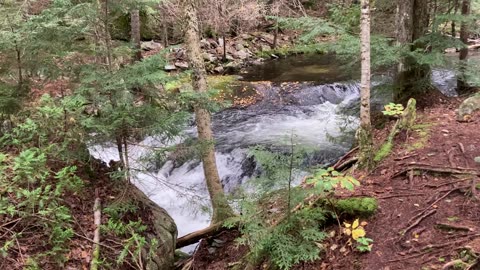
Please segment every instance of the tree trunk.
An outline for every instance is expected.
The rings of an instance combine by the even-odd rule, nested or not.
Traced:
[[[142,59],[141,46],[141,26],[139,10],[137,9],[133,9],[130,14],[131,20],[131,40],[133,47],[134,51],[133,62],[139,61]]]
[[[227,42],[225,35],[225,34],[222,35],[223,45],[223,52],[222,61],[225,62],[227,61],[227,46],[226,42]]]
[[[430,18],[429,13],[429,2],[426,0],[416,0],[414,1],[413,10],[413,34],[412,41],[414,41],[425,35],[427,32],[429,25]]]
[[[452,20],[451,27],[451,31],[452,37],[456,38],[456,24],[455,20]],[[456,15],[458,11],[458,0],[454,0],[454,15]]]
[[[422,0],[397,0],[396,29],[396,34],[397,44],[409,46],[410,51],[419,48],[425,49],[425,44],[419,42],[413,43],[418,39],[425,35],[429,26],[429,16],[428,1]],[[406,57],[400,61],[398,66],[396,78],[396,87],[394,95],[394,101],[398,103],[407,101],[409,97],[424,93],[428,89],[429,83],[429,65],[419,65],[414,57]]]
[[[413,2],[409,0],[397,0],[396,18],[395,19],[396,30],[395,32],[397,44],[400,45],[408,44],[412,42],[411,38],[413,34],[412,31],[412,25],[413,19],[412,21],[413,9]],[[399,74],[405,71],[405,60],[401,60],[398,65],[397,71]]]
[[[221,183],[216,164],[210,113],[200,104],[194,105],[196,125],[197,123],[199,141],[203,144],[202,157],[204,172],[207,186],[211,200],[213,210],[212,219],[212,225],[234,215],[232,210],[228,203]],[[183,0],[182,2],[185,15],[185,42],[187,51],[187,55],[192,69],[192,83],[194,90],[199,93],[203,93],[207,92],[208,87],[207,83],[205,66],[200,48],[199,25],[197,17],[196,0]]]
[[[459,66],[459,76],[457,80],[457,92],[460,94],[468,93],[469,88],[466,81],[465,74],[466,67],[468,58],[468,36],[469,38],[468,22],[462,22],[460,30],[460,40],[464,43],[464,47],[460,48],[459,61],[460,59]],[[470,0],[463,0],[462,3],[461,12],[462,16],[468,16],[470,13]]]
[[[370,64],[370,5],[369,0],[362,0],[361,3],[361,78],[361,96],[360,119],[360,130],[358,135],[360,152],[359,163],[360,167],[370,169],[373,164],[373,146],[370,113],[370,81],[371,77]]]

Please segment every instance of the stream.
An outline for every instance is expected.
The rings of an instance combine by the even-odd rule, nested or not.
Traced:
[[[243,82],[254,88],[260,100],[252,105],[242,108],[229,108],[213,114],[213,127],[215,136],[217,165],[225,191],[231,192],[255,174],[257,169],[254,160],[248,156],[249,148],[258,144],[274,151],[283,151],[290,141],[291,136],[295,135],[295,143],[306,148],[312,153],[308,158],[308,163],[328,165],[333,163],[350,149],[354,140],[354,132],[358,125],[358,117],[359,85],[357,81],[358,74],[347,74],[332,55],[312,55],[291,57],[266,62],[262,65],[252,67],[241,74]],[[155,202],[167,210],[177,224],[179,237],[208,226],[210,222],[208,213],[209,197],[204,181],[203,169],[200,160],[187,160],[180,163],[170,159],[162,164],[154,164],[141,159],[151,153],[151,149],[140,146],[159,147],[176,144],[182,141],[162,142],[153,137],[149,137],[129,150],[132,169],[135,171],[135,184]],[[380,110],[382,106],[390,101],[391,93],[381,86],[392,79],[386,72],[373,77],[372,105],[374,110]],[[432,82],[446,95],[455,95],[456,79],[453,71],[439,69],[432,72]],[[118,160],[117,147],[96,145],[90,148],[92,154],[105,161]],[[185,130],[186,137],[196,137],[196,129],[193,124]],[[191,251],[192,247],[186,247],[185,251]]]

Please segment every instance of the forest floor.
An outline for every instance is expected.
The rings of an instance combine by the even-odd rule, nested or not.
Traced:
[[[346,239],[338,225],[334,225],[326,231],[336,231],[335,236],[326,241],[325,250],[320,260],[314,262],[299,264],[293,269],[363,269],[367,270],[452,269],[480,269],[480,265],[472,265],[480,252],[480,208],[477,172],[473,176],[465,172],[467,167],[471,171],[478,171],[480,166],[474,162],[474,158],[480,155],[480,116],[474,116],[471,122],[457,122],[455,112],[463,98],[449,98],[439,95],[429,97],[428,103],[433,105],[418,109],[417,124],[409,134],[399,134],[390,155],[366,176],[357,171],[355,174],[362,184],[353,194],[338,194],[343,197],[354,196],[370,196],[378,199],[379,209],[374,217],[367,220],[366,231],[368,237],[374,240],[372,252],[361,254],[346,243]],[[223,248],[212,254],[208,251],[209,241],[203,240],[194,258],[196,269],[228,269],[246,253],[246,247],[238,247],[233,241],[239,232],[225,232],[217,237],[226,242]],[[386,128],[377,131],[375,138],[379,145],[388,132],[389,124]]]

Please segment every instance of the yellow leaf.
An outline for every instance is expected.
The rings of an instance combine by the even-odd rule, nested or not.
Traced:
[[[353,233],[352,232],[350,229],[344,229],[344,233],[349,236]]]
[[[359,219],[356,219],[353,223],[352,228],[355,229],[359,226]]]
[[[347,223],[344,222],[344,224],[346,228],[350,228],[351,226],[351,224]]]
[[[354,240],[358,240],[357,239],[365,236],[366,234],[365,230],[361,227],[358,228],[352,231],[352,237]]]

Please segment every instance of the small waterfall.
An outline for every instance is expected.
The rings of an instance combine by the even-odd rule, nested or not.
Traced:
[[[246,108],[229,108],[213,115],[213,126],[216,142],[216,161],[225,191],[230,192],[249,179],[255,172],[255,162],[248,154],[248,147],[262,145],[275,151],[284,151],[289,144],[290,136],[295,135],[295,142],[314,153],[308,157],[310,163],[321,164],[330,164],[347,151],[351,146],[353,139],[352,131],[356,129],[358,120],[356,116],[345,114],[344,109],[355,105],[359,95],[359,87],[356,83],[316,85],[306,83],[302,84],[283,84],[279,86],[258,87],[265,98],[259,102]],[[145,163],[143,157],[151,154],[151,149],[142,146],[159,147],[180,142],[164,142],[150,136],[137,145],[131,146],[129,150],[132,169],[136,185],[154,201],[166,209],[175,220],[181,236],[210,225],[208,209],[210,205],[208,193],[205,184],[202,163],[198,160],[189,160],[179,165],[172,160],[167,161],[157,168]],[[118,160],[115,146],[96,146],[90,147],[91,154],[105,161]],[[193,126],[184,132],[191,137],[196,137],[196,130]]]

